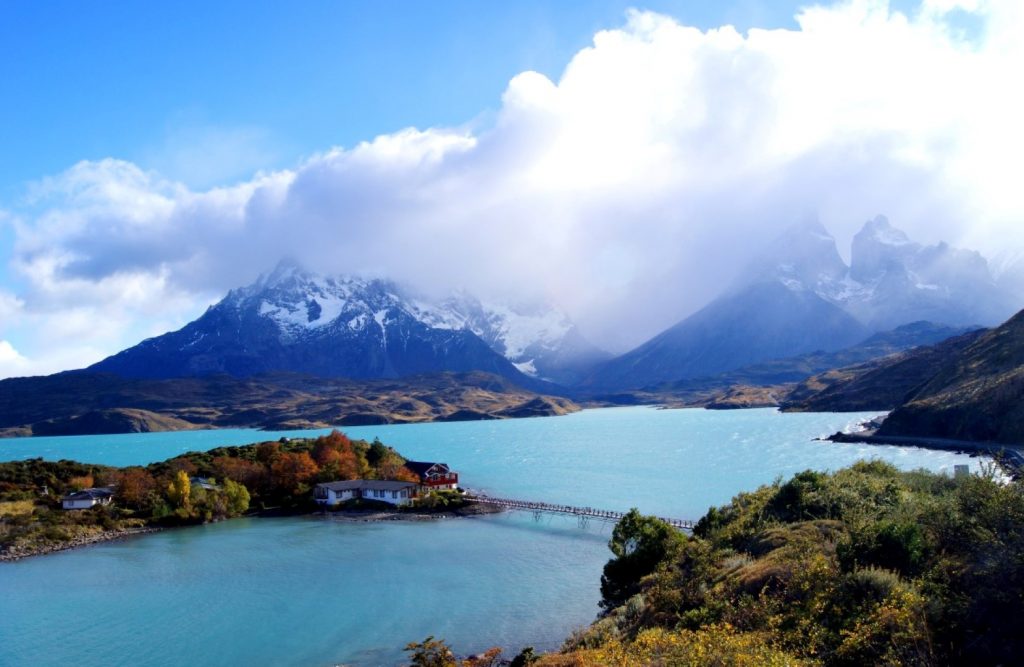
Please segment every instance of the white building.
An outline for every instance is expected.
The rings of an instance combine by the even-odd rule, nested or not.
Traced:
[[[410,504],[417,494],[417,484],[408,482],[385,480],[351,480],[322,483],[317,485],[314,490],[314,498],[319,505],[332,506],[345,501],[359,498],[380,501],[395,505],[405,505]]]
[[[88,509],[98,505],[109,505],[112,501],[113,493],[113,489],[108,487],[86,489],[66,495],[62,499],[62,506],[64,510],[73,509]]]

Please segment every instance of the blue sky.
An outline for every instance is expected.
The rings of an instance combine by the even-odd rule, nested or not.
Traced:
[[[347,145],[407,126],[425,127],[464,123],[498,107],[506,82],[522,70],[537,70],[555,79],[574,53],[590,43],[596,30],[618,26],[631,3],[614,0],[539,2],[424,2],[308,1],[290,3],[261,1],[101,2],[91,4],[8,0],[0,5],[0,82],[4,103],[0,105],[0,202],[19,196],[26,182],[59,172],[81,159],[123,158],[200,188],[248,176],[256,169],[291,165],[299,157],[337,145]],[[643,7],[675,16],[697,26],[792,27],[796,2],[652,0]],[[229,155],[198,175],[176,155],[209,143],[226,143]]]
[[[564,306],[599,343],[622,350],[706,303],[754,251],[799,216],[817,214],[845,248],[862,222],[882,212],[923,242],[943,240],[989,251],[1017,245],[1024,206],[1008,155],[1024,152],[1021,96],[1010,82],[1024,66],[1017,26],[1024,26],[1019,0],[851,0],[810,5],[802,2],[663,0],[361,2],[48,2],[6,0],[0,8],[0,376],[80,366],[192,319],[220,295],[272,266],[281,252],[301,256],[313,270],[376,273],[437,289],[472,286],[499,294],[521,289]]]

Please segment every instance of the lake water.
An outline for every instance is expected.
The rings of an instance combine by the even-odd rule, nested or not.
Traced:
[[[0,566],[0,665],[173,665],[274,665],[395,664],[402,660],[401,646],[431,635],[445,638],[463,653],[501,644],[511,656],[526,644],[553,650],[568,633],[594,619],[610,526],[597,522],[584,529],[568,518],[514,514],[446,521],[355,524],[317,518],[247,519],[161,533]],[[951,470],[956,463],[979,464],[966,456],[922,449],[816,442],[813,438],[840,430],[868,416],[855,414],[781,414],[773,410],[715,411],[615,407],[555,418],[345,428],[352,437],[379,438],[410,458],[444,460],[459,471],[464,486],[506,496],[621,510],[634,506],[649,514],[694,519],[737,493],[808,468],[833,470],[863,458],[881,458],[906,469]],[[279,437],[279,433],[233,430],[134,435],[0,440],[0,461],[39,456],[124,465],[162,460],[181,452]]]

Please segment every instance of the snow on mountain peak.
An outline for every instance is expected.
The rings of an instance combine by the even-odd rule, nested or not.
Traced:
[[[435,330],[470,331],[530,376],[544,376],[547,360],[567,352],[575,355],[582,347],[573,323],[563,311],[547,304],[526,306],[483,302],[465,291],[455,292],[443,299],[430,299],[382,280],[368,280],[353,276],[326,277],[308,272],[294,261],[282,261],[272,272],[263,275],[252,285],[232,291],[222,303],[237,310],[247,310],[274,323],[283,342],[292,342],[329,331],[357,335],[375,323],[386,340],[390,338],[388,328],[412,320]]]
[[[930,320],[950,325],[992,324],[1002,320],[1015,310],[1008,306],[1007,287],[996,284],[984,258],[975,252],[957,249],[943,243],[927,246],[912,241],[905,232],[892,226],[885,216],[878,216],[866,223],[852,240],[851,265],[847,266],[838,255],[832,236],[822,232],[814,222],[792,226],[753,262],[744,275],[746,283],[769,280],[778,281],[793,292],[810,291],[844,310],[872,328],[887,329],[912,320]]]
[[[879,215],[872,220],[865,223],[861,233],[867,235],[874,241],[881,244],[892,246],[900,246],[911,245],[912,242],[905,232],[892,226],[889,221],[885,216]]]

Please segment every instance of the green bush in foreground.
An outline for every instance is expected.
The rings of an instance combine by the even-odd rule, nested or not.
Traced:
[[[539,665],[723,665],[802,664],[843,666],[866,665],[1016,665],[1024,651],[1020,622],[1024,606],[1024,495],[1020,485],[979,476],[955,479],[922,471],[903,473],[883,462],[863,462],[831,474],[808,471],[734,498],[728,505],[708,511],[690,539],[662,539],[668,528],[653,518],[630,515],[617,526],[603,584],[606,612],[602,618],[567,641],[562,654],[544,656]],[[663,552],[655,563],[628,560],[652,545]],[[606,585],[610,572],[623,573],[615,587]]]

